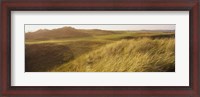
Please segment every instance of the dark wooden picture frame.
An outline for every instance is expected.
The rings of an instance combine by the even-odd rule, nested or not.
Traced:
[[[43,96],[47,97],[51,96],[53,97],[62,96],[66,97],[67,96],[71,97],[72,96],[115,96],[119,97],[123,96],[136,97],[200,97],[200,80],[199,49],[199,27],[200,29],[199,22],[199,8],[200,0],[83,0],[85,1],[79,0],[33,0],[35,1],[29,0],[6,0],[1,2],[1,22],[0,31],[1,29],[0,36],[0,62],[1,68],[0,66],[1,74],[1,89],[0,96],[5,97],[19,97],[30,96],[34,97]],[[33,86],[35,87],[29,86],[11,86],[11,48],[12,50],[11,43],[11,11],[61,11],[59,10],[65,11],[189,11],[190,21],[190,41],[190,74],[190,84],[187,88],[187,86]]]

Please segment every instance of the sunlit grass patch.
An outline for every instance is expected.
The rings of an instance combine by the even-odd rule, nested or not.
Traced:
[[[138,38],[140,39],[122,40],[118,41],[110,44],[108,44],[100,48],[83,55],[72,61],[52,69],[52,71],[63,72],[65,71],[70,72],[171,72],[175,71],[175,43],[174,38],[153,39],[149,38]]]

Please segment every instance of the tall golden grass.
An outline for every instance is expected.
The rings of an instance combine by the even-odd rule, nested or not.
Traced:
[[[122,40],[103,46],[100,48],[83,55],[67,63],[52,69],[51,71],[60,72],[174,72],[175,70],[175,42],[174,38],[163,38],[159,39],[143,38],[138,38],[140,39]]]

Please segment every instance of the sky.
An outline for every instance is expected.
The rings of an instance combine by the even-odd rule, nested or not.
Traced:
[[[27,24],[29,25],[25,25],[25,32],[34,32],[40,29],[47,29],[51,30],[52,29],[61,28],[66,26],[70,27],[68,26],[78,29],[94,29],[109,30],[175,30],[175,25],[173,24],[162,24],[156,25],[158,24],[149,25],[143,24],[145,25],[135,25],[131,24],[121,25],[115,24],[117,25],[107,25],[109,24],[98,25],[94,24],[88,25],[83,24],[85,25],[55,25],[53,24],[49,25],[43,24],[45,25],[35,25]]]

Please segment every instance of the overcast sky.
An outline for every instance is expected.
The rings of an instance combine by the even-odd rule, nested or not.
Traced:
[[[171,24],[172,25],[168,24],[170,25],[162,25],[164,24],[160,25],[133,25],[129,24],[131,25],[25,25],[25,32],[32,32],[36,31],[40,29],[47,29],[51,30],[52,29],[61,28],[67,26],[68,26],[78,29],[95,29],[110,30],[175,30],[175,25]]]

